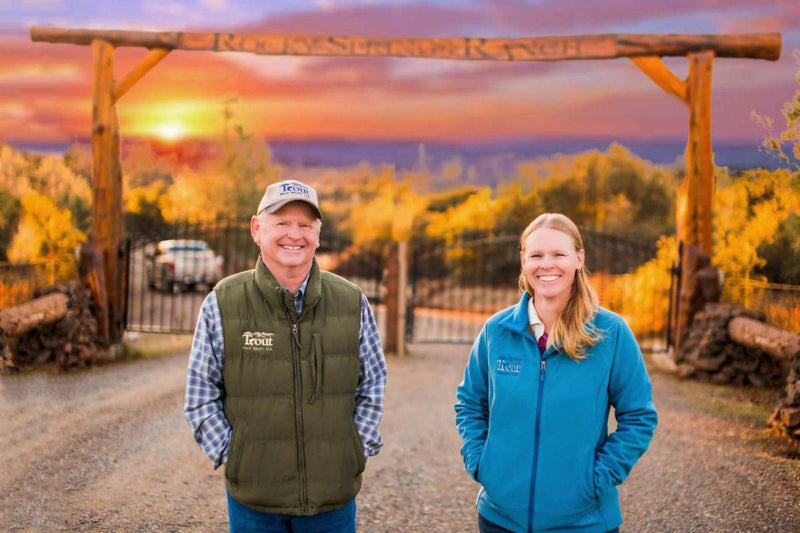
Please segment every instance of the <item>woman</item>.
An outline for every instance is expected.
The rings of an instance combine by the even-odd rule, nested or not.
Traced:
[[[490,317],[473,345],[462,382],[457,388],[456,420],[462,441],[462,457],[468,473],[482,485],[477,501],[480,533],[550,531],[603,532],[616,531],[622,520],[616,486],[621,484],[648,446],[657,423],[650,382],[636,338],[621,317],[599,306],[585,268],[582,238],[575,224],[563,214],[542,214],[527,226],[520,239],[521,274],[519,280],[524,293],[517,304]],[[617,430],[608,435],[607,422],[611,405],[615,408]]]

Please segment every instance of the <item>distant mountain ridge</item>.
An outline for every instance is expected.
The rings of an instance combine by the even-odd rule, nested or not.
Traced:
[[[458,158],[465,170],[472,166],[488,182],[496,182],[512,174],[516,165],[520,162],[559,154],[575,154],[593,150],[606,151],[611,143],[621,144],[638,156],[654,163],[668,165],[684,155],[685,140],[660,140],[656,141],[599,139],[595,138],[542,138],[487,142],[451,142],[382,141],[337,139],[323,140],[297,140],[275,139],[267,141],[276,160],[284,165],[292,167],[352,167],[364,161],[374,165],[383,163],[392,164],[399,170],[428,170],[436,172],[448,161]],[[719,141],[714,144],[715,164],[735,169],[762,168],[774,169],[781,165],[776,158],[762,150],[757,143]],[[205,140],[183,140],[174,149],[189,154],[209,153],[216,142]],[[54,144],[12,143],[13,147],[26,151],[55,154],[64,152],[70,145]]]
[[[269,144],[278,160],[285,164],[301,166],[351,166],[363,161],[375,164],[384,162],[393,164],[402,169],[419,168],[421,145],[429,168],[436,169],[452,158],[459,157],[465,167],[489,161],[499,164],[524,161],[559,154],[575,154],[593,150],[605,151],[613,142],[624,146],[637,155],[656,164],[671,164],[684,154],[686,142],[679,140],[653,141],[594,139],[543,139],[471,143],[451,143],[400,141],[302,140],[271,140]],[[719,166],[725,166],[738,170],[750,168],[776,168],[779,164],[777,159],[762,151],[757,143],[731,142],[720,141],[714,145],[715,162]]]

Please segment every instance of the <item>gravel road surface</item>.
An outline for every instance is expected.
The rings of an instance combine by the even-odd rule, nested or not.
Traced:
[[[0,377],[0,531],[226,531],[227,525],[221,469],[214,471],[193,440],[182,410],[186,353],[112,365],[68,375],[41,373]],[[800,531],[800,447],[764,433],[765,410],[728,389],[678,380],[669,375],[652,373],[661,422],[652,445],[621,490],[625,532],[687,532]],[[462,345],[415,345],[406,359],[390,359],[386,413],[381,427],[386,445],[380,455],[370,460],[358,500],[359,532],[475,532],[474,501],[478,488],[462,469],[452,406],[469,347]]]

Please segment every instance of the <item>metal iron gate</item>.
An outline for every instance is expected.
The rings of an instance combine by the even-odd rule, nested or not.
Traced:
[[[472,343],[489,315],[517,302],[520,294],[517,284],[520,269],[519,234],[495,234],[483,232],[466,232],[444,239],[412,242],[410,275],[411,299],[407,315],[406,341],[416,343]],[[655,247],[611,235],[583,230],[582,234],[587,252],[586,262],[603,305],[615,310],[604,297],[605,291],[611,280],[628,273],[655,256]],[[663,319],[654,322],[652,327],[641,328],[636,332],[639,339],[662,337],[668,311],[668,292],[653,298],[653,308],[640,310]]]
[[[130,331],[174,333],[193,333],[202,302],[215,283],[221,278],[254,267],[258,254],[258,249],[250,237],[249,219],[215,221],[210,223],[175,223],[146,228],[132,233],[128,241],[128,295],[125,316],[126,329]],[[359,248],[333,235],[325,235],[324,228],[321,245],[317,252],[317,259],[323,269],[335,272],[358,284],[373,304],[379,304],[383,261],[382,249]]]

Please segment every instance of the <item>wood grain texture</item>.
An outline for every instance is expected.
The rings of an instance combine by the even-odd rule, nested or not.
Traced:
[[[717,57],[730,57],[778,60],[781,49],[781,35],[777,33],[727,34],[712,35],[692,34],[611,34],[510,38],[408,38],[311,35],[177,32],[161,32],[72,29],[34,26],[31,30],[31,39],[37,42],[66,43],[88,46],[95,39],[101,39],[115,46],[133,46],[169,49],[246,52],[261,55],[372,56],[411,57],[449,59],[519,61],[548,61],[578,59],[604,59],[645,56],[685,56],[690,53],[711,49]]]

